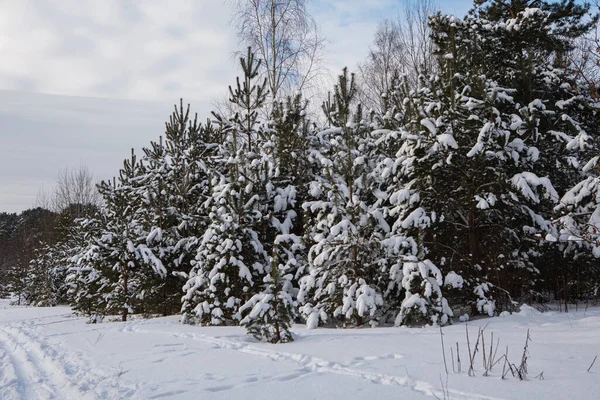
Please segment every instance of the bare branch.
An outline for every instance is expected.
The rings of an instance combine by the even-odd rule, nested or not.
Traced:
[[[309,13],[307,8],[308,0],[233,0],[235,7],[235,14],[234,21],[237,35],[244,44],[251,47],[258,57],[264,61],[262,74],[266,78],[272,102],[296,91],[314,90],[319,86],[315,85],[322,70],[322,53],[325,42],[322,37],[315,21]]]
[[[50,209],[56,212],[62,212],[66,210],[70,210],[75,214],[74,217],[81,217],[89,207],[98,207],[101,202],[99,194],[96,188],[96,183],[93,175],[85,164],[72,169],[66,168],[60,171],[57,177],[57,185],[54,193],[49,200]]]
[[[429,16],[435,13],[437,9],[432,0],[404,0],[403,12],[394,20],[387,19],[382,21],[376,30],[374,40],[367,59],[359,65],[359,75],[361,86],[361,102],[369,108],[378,108],[382,103],[382,94],[387,93],[394,87],[396,78],[405,75],[411,88],[416,85],[419,75],[433,73],[434,67],[432,52],[432,43],[429,36]]]

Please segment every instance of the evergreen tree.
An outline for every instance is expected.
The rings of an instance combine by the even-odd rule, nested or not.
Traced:
[[[142,161],[145,166],[145,175],[140,183],[139,194],[142,199],[139,210],[146,235],[146,245],[161,262],[167,271],[166,275],[146,274],[144,280],[140,283],[143,294],[143,305],[146,312],[159,312],[165,316],[179,311],[181,294],[182,279],[190,270],[198,240],[206,228],[205,216],[202,215],[209,191],[209,163],[215,146],[211,144],[213,130],[210,124],[203,126],[190,117],[190,107],[184,108],[182,103],[174,111],[166,125],[165,141],[152,142],[150,148],[145,148]]]
[[[421,88],[405,97],[399,96],[394,105],[402,111],[403,144],[395,163],[406,177],[398,180],[398,195],[389,199],[405,204],[398,212],[403,214],[403,228],[413,227],[420,246],[424,246],[430,258],[447,271],[460,276],[464,285],[454,299],[459,303],[471,302],[479,311],[493,314],[496,302],[488,296],[502,296],[502,308],[512,308],[512,296],[530,295],[538,271],[534,263],[539,254],[535,237],[549,228],[551,211],[558,200],[558,189],[572,178],[577,160],[575,149],[587,139],[582,124],[582,98],[578,96],[566,70],[547,66],[547,59],[556,53],[546,52],[543,65],[540,58],[529,57],[526,63],[527,71],[513,60],[530,55],[532,47],[544,51],[541,42],[556,21],[540,9],[523,9],[510,19],[492,21],[470,16],[462,21],[450,16],[438,16],[430,20],[439,63],[439,75],[423,82]],[[537,72],[527,78],[527,85],[523,85],[523,76],[531,70]],[[573,108],[568,107],[573,102],[579,104]]]
[[[42,244],[34,251],[34,257],[29,263],[27,270],[27,275],[25,279],[24,296],[26,303],[30,305],[44,307],[53,306],[57,304],[55,283],[57,283],[52,275],[52,270],[49,266],[55,259],[54,249],[52,245]]]
[[[383,219],[377,198],[373,193],[374,183],[372,179],[374,140],[370,135],[370,130],[363,118],[360,105],[354,105],[356,90],[353,75],[349,75],[345,69],[335,89],[334,96],[322,106],[331,126],[318,134],[321,146],[311,158],[321,168],[314,181],[310,183],[310,193],[312,200],[304,203],[303,207],[314,215],[309,221],[310,240],[314,242],[309,251],[310,270],[308,274],[302,278],[299,296],[300,301],[309,305],[304,308],[305,313],[324,312],[327,316],[337,318],[350,325],[360,325],[370,321],[375,323],[379,317],[377,311],[382,305],[382,294],[380,288],[380,272],[387,262],[381,255],[383,238],[389,227]]]
[[[102,314],[120,314],[123,321],[127,320],[128,315],[142,309],[143,294],[141,284],[150,275],[165,276],[167,272],[160,259],[156,257],[148,245],[152,245],[151,235],[145,231],[138,211],[140,202],[139,189],[145,173],[144,167],[137,159],[132,150],[131,159],[125,161],[118,178],[110,182],[103,181],[97,187],[104,201],[104,207],[101,211],[101,216],[97,221],[97,234],[92,236],[88,244],[76,258],[78,264],[83,264],[84,268],[78,267],[70,280],[84,284],[83,291],[87,291],[86,284],[94,283],[98,288],[94,296],[104,307],[93,303],[89,308]],[[82,298],[82,293],[73,293],[76,302]],[[160,236],[160,232],[156,231],[154,237]]]
[[[100,212],[96,217],[78,220],[75,226],[77,233],[75,242],[72,248],[73,255],[69,260],[69,266],[66,281],[68,289],[68,296],[72,309],[78,313],[90,316],[92,322],[95,322],[107,313],[107,302],[106,293],[110,290],[111,282],[118,279],[118,275],[108,264],[109,252],[103,252],[103,247],[96,242],[101,236],[102,228],[107,225],[106,214]]]
[[[278,253],[278,247],[276,244],[273,249],[272,262],[269,271],[263,279],[263,287],[260,293],[255,294],[250,300],[240,307],[240,313],[246,314],[240,322],[255,338],[273,343],[293,341],[293,337],[289,330],[296,313],[296,305],[292,295],[291,274],[286,274],[296,259],[288,257],[287,264],[280,263],[281,257]],[[251,310],[247,314],[246,310]]]
[[[211,171],[211,197],[209,201],[208,226],[199,244],[195,262],[185,285],[182,310],[184,322],[197,322],[214,325],[231,323],[240,319],[240,307],[253,296],[256,277],[264,274],[269,258],[262,242],[261,225],[263,218],[264,193],[263,186],[265,169],[258,154],[257,140],[259,134],[256,128],[259,110],[266,98],[265,82],[255,84],[260,63],[248,48],[247,57],[239,59],[244,76],[242,82],[238,77],[236,89],[230,87],[231,101],[240,111],[228,119],[216,114],[219,129],[223,135],[223,142],[217,147]]]
[[[523,104],[532,104],[537,101],[538,106],[522,117],[536,142],[535,146],[541,155],[536,169],[544,170],[560,197],[584,177],[579,169],[590,158],[597,147],[597,139],[590,134],[596,131],[597,117],[588,83],[578,82],[579,73],[571,63],[572,58],[569,53],[579,39],[598,23],[598,14],[590,14],[590,4],[566,0],[552,2],[515,0],[488,2],[480,1],[473,13],[514,28],[502,31],[501,41],[494,50],[493,55],[496,60],[495,79],[503,85],[519,88],[519,93],[515,98]],[[562,242],[556,246],[544,246],[534,263],[537,275],[535,288],[541,299],[555,298],[575,301],[580,291],[587,287],[586,277],[595,270],[595,261],[578,244]],[[552,204],[546,203],[534,211],[543,215],[550,215]],[[562,212],[573,205],[561,208]]]
[[[305,270],[306,265],[305,244],[303,238],[301,199],[306,197],[308,137],[308,128],[304,115],[305,103],[298,94],[294,99],[288,98],[286,103],[281,102],[275,105],[268,126],[263,126],[259,137],[261,163],[265,172],[261,186],[264,192],[263,218],[260,231],[264,247],[270,256],[270,265],[266,266],[261,280],[263,284],[257,283],[254,296],[240,308],[241,315],[246,315],[240,322],[257,338],[271,342],[287,342],[293,339],[289,329],[293,320],[297,315],[297,307],[294,297],[294,285],[299,277]]]
[[[514,0],[510,1],[482,2],[473,12],[483,17],[513,27],[513,29],[499,30],[501,40],[492,53],[497,61],[494,79],[502,85],[518,88],[518,94],[514,97],[523,104],[532,104],[536,101],[539,106],[522,116],[541,156],[535,169],[544,170],[560,197],[577,182],[585,178],[579,169],[596,151],[597,139],[591,135],[595,130],[597,122],[596,108],[587,84],[578,81],[579,73],[571,63],[572,57],[569,53],[573,48],[575,43],[597,23],[599,14],[590,14],[590,4],[564,0],[551,2]],[[546,298],[567,298],[579,290],[568,286],[585,284],[585,270],[594,268],[594,261],[578,250],[578,246],[561,245],[555,246],[545,246],[534,265],[540,273],[536,280],[536,290]],[[539,214],[549,215],[553,205],[546,203],[534,210]]]
[[[575,302],[579,300],[586,300],[596,297],[600,288],[599,270],[597,260],[600,256],[600,178],[598,174],[597,164],[599,157],[595,156],[583,167],[583,171],[587,176],[565,193],[556,209],[562,215],[554,221],[553,228],[546,238],[553,246],[549,249],[562,252],[565,258],[569,257],[573,262],[563,264],[557,276],[545,276],[551,284],[556,282],[555,298],[563,298],[566,307],[569,302]]]

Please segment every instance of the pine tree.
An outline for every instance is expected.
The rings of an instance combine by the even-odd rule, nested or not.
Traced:
[[[118,280],[118,276],[108,263],[109,254],[96,242],[101,236],[102,228],[107,225],[106,214],[101,212],[94,217],[78,220],[75,226],[77,232],[76,241],[72,248],[73,255],[69,260],[69,266],[66,281],[68,289],[68,296],[72,308],[75,312],[92,317],[90,321],[95,322],[107,313],[107,300],[105,295],[110,289],[112,281]]]
[[[555,283],[554,298],[558,299],[562,298],[567,311],[567,304],[596,297],[600,288],[599,270],[597,260],[600,256],[600,179],[598,172],[597,164],[599,157],[595,155],[582,169],[587,176],[566,192],[555,209],[561,215],[554,222],[552,229],[546,236],[546,241],[550,243],[547,250],[553,254],[558,253],[566,259],[554,275],[546,271],[545,277],[549,283]],[[594,147],[598,148],[597,141]]]
[[[570,52],[578,39],[596,25],[599,15],[590,13],[590,5],[569,1],[534,1],[515,0],[511,1],[484,2],[473,11],[482,17],[514,28],[498,30],[500,42],[491,53],[498,61],[490,73],[495,74],[494,79],[502,85],[517,88],[516,99],[523,104],[529,104],[529,109],[521,108],[521,116],[540,156],[536,168],[549,178],[560,197],[578,181],[585,179],[580,169],[594,154],[597,139],[591,135],[595,130],[597,117],[588,83],[578,81],[579,73],[573,69]],[[534,259],[535,270],[540,272],[536,282],[536,288],[543,296],[568,297],[571,291],[568,286],[586,284],[581,272],[593,267],[594,262],[578,251],[577,246],[561,245],[555,246],[545,246],[540,257]],[[554,204],[542,203],[533,210],[540,215],[549,215]]]
[[[293,337],[289,331],[291,324],[297,315],[297,305],[294,299],[294,286],[298,277],[304,273],[306,266],[302,202],[306,195],[308,156],[308,126],[304,116],[306,104],[298,94],[296,97],[274,105],[270,122],[261,128],[259,139],[260,147],[259,155],[264,169],[261,186],[264,197],[263,217],[260,232],[265,250],[270,256],[269,263],[262,274],[257,274],[262,284],[257,282],[256,294],[240,308],[240,313],[244,316],[240,323],[246,326],[249,332],[259,339],[275,343],[292,341]]]
[[[179,311],[181,294],[182,279],[190,270],[199,238],[206,228],[203,203],[205,203],[209,194],[209,165],[215,145],[211,144],[213,131],[210,123],[204,126],[198,123],[196,116],[193,120],[190,116],[190,106],[184,109],[182,101],[166,123],[165,141],[152,142],[150,148],[145,148],[142,160],[145,166],[145,174],[140,184],[139,193],[142,199],[138,213],[142,216],[147,246],[161,262],[167,271],[166,275],[146,274],[144,280],[140,283],[143,294],[143,305],[146,312],[159,312],[165,316]]]
[[[264,194],[261,190],[265,171],[258,154],[257,139],[259,135],[256,126],[260,108],[266,99],[266,82],[255,84],[260,64],[249,49],[247,57],[239,59],[244,76],[242,82],[238,77],[236,89],[230,87],[231,101],[240,111],[228,119],[216,114],[219,129],[223,135],[223,142],[217,147],[211,174],[211,193],[207,228],[200,241],[194,265],[185,284],[182,310],[184,322],[197,322],[214,325],[231,323],[240,319],[239,308],[254,295],[255,278],[263,274],[269,258],[261,240],[261,224],[263,217]]]
[[[374,167],[372,154],[375,145],[368,126],[362,117],[361,105],[353,105],[356,92],[354,75],[350,75],[344,70],[335,89],[334,95],[322,106],[331,127],[317,134],[321,144],[311,159],[321,168],[309,190],[312,198],[302,206],[312,214],[309,224],[310,240],[314,242],[309,251],[310,272],[301,279],[299,299],[303,304],[307,319],[314,313],[328,315],[350,325],[361,325],[368,322],[375,323],[379,317],[378,310],[382,305],[382,293],[380,287],[380,273],[387,261],[381,257],[383,237],[389,228],[382,217],[377,199],[373,192],[374,184],[371,173]]]
[[[565,71],[555,66],[548,68],[547,61],[554,53],[545,53],[546,60],[528,58],[524,64],[513,62],[529,55],[532,47],[544,49],[542,42],[549,27],[549,14],[537,9],[523,9],[510,19],[491,21],[469,16],[463,21],[450,16],[438,16],[430,20],[439,63],[439,75],[423,81],[421,88],[395,101],[396,108],[403,111],[401,126],[403,141],[397,160],[393,163],[405,177],[397,181],[397,194],[389,198],[398,204],[404,230],[412,226],[413,233],[429,258],[442,268],[463,278],[464,285],[454,299],[458,303],[471,302],[479,311],[493,314],[494,306],[512,307],[512,297],[530,295],[539,271],[534,264],[539,254],[535,237],[549,228],[551,211],[558,200],[558,191],[574,174],[575,150],[586,138],[581,122],[581,99],[574,95],[572,82]],[[503,300],[499,305],[490,295]],[[580,104],[572,109],[569,105],[574,102]],[[530,42],[523,46],[524,37]]]
[[[291,280],[293,275],[287,273],[293,264],[294,259],[289,257],[287,265],[279,262],[282,258],[278,253],[278,246],[274,245],[270,269],[263,279],[263,287],[261,291],[250,298],[250,300],[240,307],[240,313],[246,314],[240,322],[255,338],[273,343],[283,343],[292,341],[293,337],[290,331],[291,324],[296,313],[296,305],[291,292],[292,287]],[[247,309],[251,311],[246,313]]]
[[[46,244],[41,244],[34,252],[34,257],[29,263],[27,270],[27,275],[25,279],[25,286],[23,290],[23,295],[26,303],[33,306],[48,307],[56,305],[57,303],[55,294],[54,283],[52,278],[50,264],[54,258],[53,247]]]
[[[150,275],[155,274],[162,277],[166,276],[166,271],[160,259],[156,257],[148,245],[148,232],[145,231],[138,211],[140,202],[139,187],[145,174],[144,167],[137,159],[132,149],[131,160],[125,160],[118,178],[110,182],[102,181],[97,187],[104,201],[104,207],[98,220],[97,234],[92,237],[88,245],[77,258],[77,262],[85,264],[85,269],[78,269],[79,274],[83,273],[83,282],[94,282],[98,287],[98,294],[104,307],[93,304],[92,308],[103,314],[120,314],[123,321],[126,321],[129,314],[140,310],[140,298],[143,298],[141,284]],[[74,293],[75,301],[81,297],[81,293]],[[77,281],[80,277],[74,276],[70,279]]]

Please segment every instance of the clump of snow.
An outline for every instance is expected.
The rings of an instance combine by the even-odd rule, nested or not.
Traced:
[[[463,287],[464,283],[464,279],[458,274],[453,271],[450,271],[446,276],[444,281],[444,285],[447,286],[454,288],[458,288],[459,289]]]
[[[437,133],[437,128],[434,122],[430,119],[423,119],[420,124],[427,128],[432,135],[436,135]]]
[[[538,310],[526,304],[520,305],[519,312],[516,313],[516,315],[531,317],[532,316],[542,314]]]

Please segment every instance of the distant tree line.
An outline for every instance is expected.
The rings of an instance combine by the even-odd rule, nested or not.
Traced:
[[[55,260],[64,258],[59,245],[65,243],[76,220],[96,214],[99,210],[100,198],[96,189],[93,176],[87,167],[83,165],[73,169],[66,169],[59,172],[56,187],[53,192],[39,192],[36,206],[20,213],[0,213],[0,294],[5,295],[13,294],[17,304],[27,304],[45,306],[68,303],[65,286],[67,266],[51,264]]]

